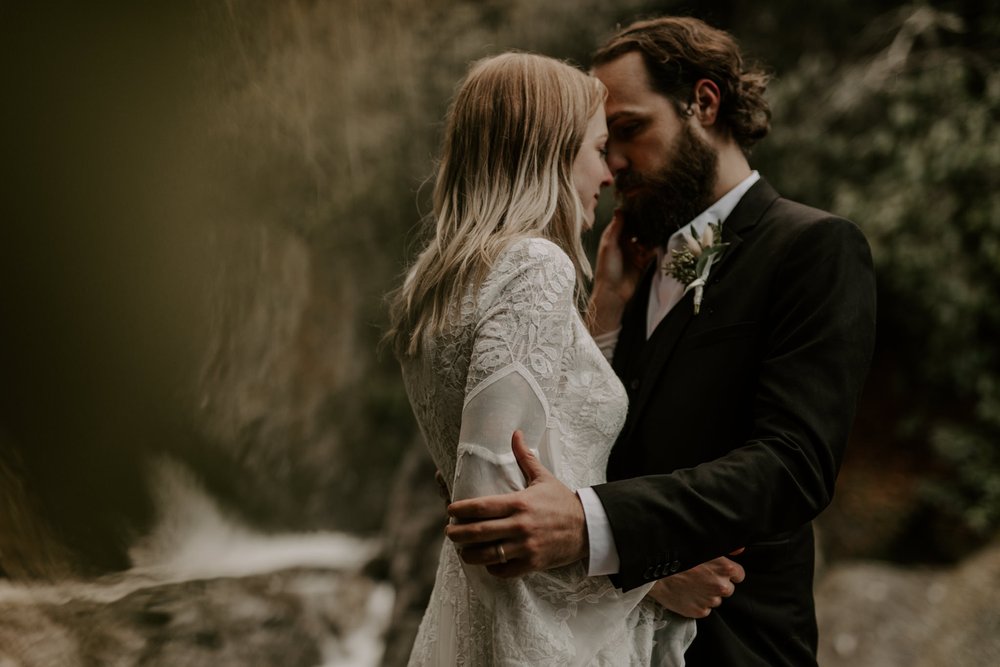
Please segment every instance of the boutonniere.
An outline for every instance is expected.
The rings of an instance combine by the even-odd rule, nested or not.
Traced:
[[[730,243],[721,243],[721,222],[709,223],[699,238],[695,238],[690,224],[681,230],[681,237],[684,242],[681,248],[672,249],[670,261],[665,263],[662,268],[665,275],[670,275],[685,286],[684,294],[694,289],[694,315],[699,313],[704,291],[712,265]]]

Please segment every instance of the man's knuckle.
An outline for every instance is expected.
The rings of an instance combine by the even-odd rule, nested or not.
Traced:
[[[524,498],[520,497],[516,497],[511,500],[511,509],[516,513],[522,513],[526,512],[530,509],[528,503]]]

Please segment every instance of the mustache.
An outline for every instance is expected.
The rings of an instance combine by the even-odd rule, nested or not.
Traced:
[[[620,197],[622,192],[634,189],[651,189],[662,185],[662,179],[655,177],[645,176],[639,173],[629,171],[627,172],[623,171],[618,173],[615,177],[615,188]]]

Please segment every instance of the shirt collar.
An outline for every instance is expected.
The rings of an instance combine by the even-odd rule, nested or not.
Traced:
[[[749,176],[738,184],[712,205],[689,223],[695,233],[695,238],[700,238],[709,223],[724,222],[745,194],[761,177],[755,169]]]
[[[679,229],[668,240],[668,246],[675,237],[679,237],[685,228],[691,227],[694,238],[701,238],[708,224],[725,221],[745,194],[760,178],[759,171],[753,170],[750,175],[734,187],[690,222]],[[666,256],[666,250],[663,246],[656,250],[660,262]]]

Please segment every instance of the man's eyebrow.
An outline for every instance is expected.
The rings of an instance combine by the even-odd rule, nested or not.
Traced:
[[[620,119],[636,117],[642,115],[638,111],[626,109],[621,111],[616,112],[608,116],[606,121],[609,126]]]

